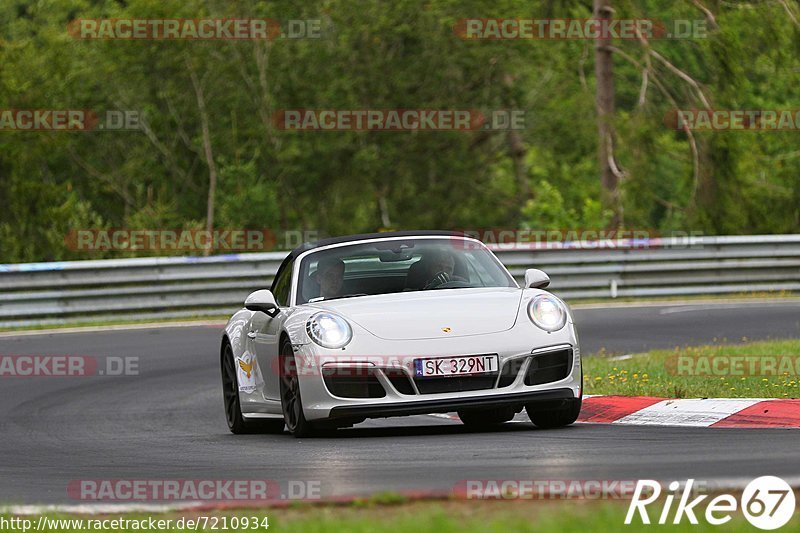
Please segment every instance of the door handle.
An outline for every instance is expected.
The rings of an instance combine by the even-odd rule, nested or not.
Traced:
[[[251,331],[247,333],[247,337],[251,339],[255,339],[257,334],[256,331]]]

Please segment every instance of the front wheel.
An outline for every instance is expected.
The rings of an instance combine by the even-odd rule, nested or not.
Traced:
[[[247,421],[242,416],[238,384],[236,373],[236,364],[231,345],[226,341],[222,352],[221,367],[224,405],[227,423],[230,431],[235,434],[262,433],[282,433],[284,428],[284,420],[260,419]]]
[[[532,423],[538,427],[544,429],[550,429],[562,427],[572,424],[577,420],[581,409],[582,402],[582,398],[576,398],[568,401],[567,406],[562,407],[555,409],[545,410],[537,409],[535,404],[530,404],[526,407],[526,411]]]
[[[281,344],[280,359],[280,395],[285,424],[290,433],[299,438],[315,436],[323,429],[320,423],[311,422],[307,421],[304,415],[302,400],[299,385],[299,379],[292,344],[287,340]]]

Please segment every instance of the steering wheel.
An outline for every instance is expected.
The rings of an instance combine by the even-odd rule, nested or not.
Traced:
[[[434,276],[424,287],[424,289],[443,288],[453,288],[466,286],[470,286],[465,279],[458,276],[452,276],[445,271],[441,271]],[[455,283],[458,285],[451,285]]]
[[[453,279],[450,281],[442,284],[435,287],[436,289],[459,288],[470,288],[474,286],[467,281],[460,279]]]

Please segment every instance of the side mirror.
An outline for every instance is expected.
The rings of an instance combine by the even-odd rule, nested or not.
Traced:
[[[530,288],[537,288],[542,289],[546,287],[550,284],[550,278],[544,271],[536,269],[527,269],[525,272],[525,287]]]
[[[251,311],[261,311],[272,317],[276,316],[280,311],[273,295],[270,290],[262,289],[251,293],[246,299],[244,304],[245,308]]]

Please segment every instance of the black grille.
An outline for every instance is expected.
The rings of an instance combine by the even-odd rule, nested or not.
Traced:
[[[428,378],[418,378],[414,380],[418,389],[421,394],[429,394],[478,390],[494,388],[493,387],[498,374],[494,373],[493,374],[473,376],[438,377]]]
[[[498,388],[509,386],[514,382],[525,360],[524,356],[506,362],[503,366],[498,384]]]
[[[382,370],[389,381],[400,394],[413,395],[415,394],[410,380],[406,373],[399,369],[392,369],[390,368]]]
[[[531,362],[526,373],[524,381],[525,385],[536,385],[558,381],[565,378],[569,375],[572,364],[572,349],[562,350],[535,355],[530,358]]]
[[[336,396],[346,398],[381,398],[386,396],[385,391],[372,371],[361,368],[354,368],[338,367],[340,368],[323,369],[323,378],[326,386],[331,393]]]

